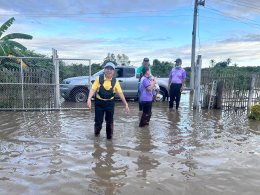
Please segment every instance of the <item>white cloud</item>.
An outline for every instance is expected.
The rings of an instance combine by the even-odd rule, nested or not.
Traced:
[[[165,48],[157,49],[142,47],[137,48],[111,44],[111,40],[103,39],[91,39],[85,40],[67,37],[38,37],[37,39],[31,40],[25,40],[19,41],[31,50],[35,50],[36,52],[51,55],[51,49],[53,48],[57,49],[60,57],[73,58],[88,58],[95,62],[101,62],[106,56],[108,52],[118,54],[127,54],[134,65],[139,65],[144,57],[148,57],[152,60],[157,58],[161,61],[173,61],[179,57],[183,59],[183,66],[190,66],[191,47],[188,45],[180,47]],[[202,55],[203,63],[203,67],[209,67],[209,60],[222,61],[231,58],[233,63],[236,63],[240,66],[260,66],[260,52],[259,54],[260,46],[260,42],[254,40],[250,41],[246,40],[236,40],[228,41],[224,41],[208,43],[203,44],[200,51],[196,53]],[[254,37],[254,35],[248,35],[248,37]]]
[[[174,61],[175,58],[180,57],[183,59],[184,66],[190,66],[191,45],[187,45],[176,47],[169,47],[170,44],[174,42],[173,38],[167,36],[162,33],[158,35],[145,35],[140,33],[139,37],[132,35],[132,37],[126,33],[129,29],[121,30],[122,34],[117,35],[112,38],[92,38],[94,35],[114,33],[111,29],[102,27],[99,23],[94,23],[89,26],[80,25],[71,27],[72,30],[76,29],[81,34],[67,34],[49,33],[52,36],[46,36],[35,34],[34,28],[40,32],[51,32],[64,26],[56,24],[56,20],[43,20],[42,16],[69,14],[79,16],[88,13],[101,13],[105,15],[109,12],[116,14],[124,12],[138,12],[146,14],[153,14],[152,11],[165,10],[172,10],[179,6],[185,5],[189,5],[192,9],[190,0],[180,0],[176,1],[168,0],[164,0],[163,3],[159,0],[155,0],[145,1],[141,0],[125,1],[114,0],[102,1],[94,1],[78,0],[77,2],[70,0],[60,0],[54,1],[48,0],[44,1],[22,0],[16,0],[12,1],[3,1],[1,4],[0,14],[4,14],[6,17],[13,14],[18,16],[21,12],[21,16],[15,21],[15,25],[11,26],[7,33],[16,32],[21,32],[34,35],[33,40],[19,40],[29,49],[44,54],[51,55],[51,48],[57,49],[60,57],[83,58],[89,58],[94,61],[99,62],[103,60],[108,52],[118,54],[126,54],[135,65],[139,65],[144,57],[148,57],[151,59],[158,59],[162,61]],[[245,30],[242,37],[241,33],[237,32],[238,36],[234,37],[226,37],[225,40],[218,42],[213,42],[213,37],[209,42],[203,43],[200,52],[203,57],[203,66],[208,66],[211,58],[220,61],[230,58],[241,66],[252,65],[260,65],[260,58],[259,54],[260,46],[259,42],[260,38],[258,34],[246,34]],[[227,14],[235,15],[237,10],[239,12],[247,10],[247,14],[252,13],[256,13],[257,10],[252,7],[253,4],[260,4],[258,0],[250,0],[247,6],[243,6],[236,5],[236,1],[226,0],[220,4],[217,0],[206,1],[206,5],[216,5],[216,8],[224,12],[228,10]],[[149,26],[130,27],[140,31],[140,27],[144,32],[152,30]],[[87,23],[88,18],[80,18],[80,21],[73,17],[68,18],[79,23],[83,21]],[[232,2],[235,6],[230,6],[228,2]],[[1,18],[0,22],[6,21]],[[26,23],[22,23],[24,18]],[[83,37],[79,38],[83,33]],[[181,20],[182,23],[186,21]],[[227,34],[226,36],[232,36]]]
[[[260,4],[259,0],[243,0],[245,1],[237,0],[221,0],[223,1],[215,0],[207,0],[205,6],[206,8],[210,6],[221,12],[223,12],[225,15],[239,17],[252,17],[252,15],[259,15],[260,12],[259,11]]]
[[[108,13],[115,13],[115,12],[119,13],[131,11],[147,11],[147,10],[151,11],[161,9],[171,9],[184,4],[190,3],[190,0],[174,0],[176,1],[168,0],[164,0],[163,3],[159,0],[152,0],[148,1],[138,0],[129,1],[115,0],[109,0],[105,1],[99,0],[94,1],[92,0],[76,0],[78,1],[70,0],[55,0],[57,1],[49,0],[42,1],[22,0],[14,0],[12,1],[5,1],[1,2],[1,6],[5,9],[15,9],[24,14],[37,16],[49,14],[53,15],[66,14],[78,14],[80,15],[93,12],[98,13],[105,15]]]
[[[12,10],[4,9],[0,8],[0,15],[10,15],[10,16],[14,15],[18,15],[19,13],[19,12]]]

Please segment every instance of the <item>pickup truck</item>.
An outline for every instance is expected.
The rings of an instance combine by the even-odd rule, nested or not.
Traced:
[[[61,96],[66,100],[69,101],[80,102],[84,102],[87,100],[89,89],[92,83],[95,81],[96,77],[103,73],[104,70],[100,70],[100,71],[91,76],[92,77],[86,76],[72,77],[63,80],[60,89]],[[136,78],[136,74],[137,68],[133,66],[116,66],[115,71],[115,75],[116,79],[120,82],[121,87],[126,98],[127,99],[133,99],[138,100],[138,84],[139,80],[140,79]],[[166,97],[167,99],[169,94],[168,91],[168,78],[156,78],[158,84],[160,88],[160,90],[156,98],[157,101],[165,101]]]

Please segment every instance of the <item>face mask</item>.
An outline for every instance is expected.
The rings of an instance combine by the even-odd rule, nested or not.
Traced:
[[[181,68],[181,65],[176,65],[177,70],[178,69]]]

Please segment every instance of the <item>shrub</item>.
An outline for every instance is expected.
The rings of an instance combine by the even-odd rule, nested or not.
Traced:
[[[250,112],[249,118],[253,119],[258,120],[260,121],[260,104],[258,104],[250,107],[252,108],[250,109],[251,113]]]

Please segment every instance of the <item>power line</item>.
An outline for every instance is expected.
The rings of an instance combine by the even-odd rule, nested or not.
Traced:
[[[246,7],[252,9],[253,9],[258,12],[260,13],[260,8],[259,10],[260,5],[251,4],[251,6],[249,2],[245,3],[247,2],[243,2],[238,0],[234,2],[226,0],[221,0],[223,1],[229,5],[235,7],[242,7],[242,8]],[[210,0],[211,2],[213,1],[211,0]]]
[[[241,5],[241,4],[245,6],[252,7],[250,8],[255,8],[260,6],[260,4],[255,4],[249,1],[244,2],[246,1],[236,0],[235,2]],[[227,0],[223,0],[225,1]]]
[[[155,17],[159,18],[176,17],[181,17],[192,16],[192,14],[184,14],[180,15],[140,15],[124,16],[94,16],[78,15],[39,15],[35,16],[34,14],[35,17],[44,17],[48,18],[57,17],[73,17],[78,18],[76,17],[83,18],[101,18],[105,19],[116,18],[144,18]],[[19,15],[25,17],[29,17],[34,16],[32,15]],[[4,15],[0,14],[0,16],[6,16],[8,15]]]
[[[246,17],[242,17],[236,16],[227,15],[227,13],[223,12],[213,8],[214,7],[208,6],[207,5],[206,9],[213,11],[218,14],[222,16],[227,17],[240,22],[245,24],[260,28],[260,24],[257,23],[257,21],[250,19]],[[247,21],[249,22],[246,22]]]
[[[19,13],[13,14],[15,13],[10,13],[0,14],[0,16],[12,16],[16,15],[29,16],[50,17],[63,17],[70,16],[68,17],[75,16],[83,16],[94,15],[98,15],[98,17],[108,17],[108,15],[123,14],[140,14],[159,13],[172,12],[176,12],[180,10],[181,9],[166,9],[164,10],[150,10],[142,11],[144,10],[132,11],[124,11],[106,12],[98,12],[80,13],[62,13],[64,14],[54,13],[54,11],[59,12],[62,10],[53,10],[53,12],[49,13],[25,13],[21,14]]]
[[[237,16],[233,16],[229,15],[226,13],[218,10],[208,5],[207,7],[214,11],[218,12],[225,15],[226,16],[238,19],[243,19],[253,22],[257,24],[257,21],[251,19],[246,17]]]

